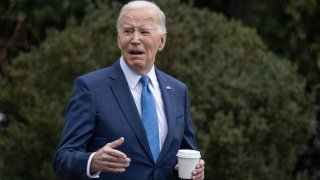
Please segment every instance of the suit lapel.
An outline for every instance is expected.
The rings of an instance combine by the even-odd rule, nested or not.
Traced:
[[[161,161],[170,149],[170,145],[172,141],[173,137],[173,133],[175,132],[175,119],[176,111],[175,107],[176,107],[174,99],[174,90],[172,86],[168,82],[164,76],[156,70],[156,73],[158,80],[164,105],[166,118],[167,120],[168,132],[165,140],[160,153],[157,163],[161,163]]]
[[[126,79],[121,69],[119,61],[117,61],[112,67],[113,72],[111,73],[110,78],[114,80],[110,83],[110,85],[112,90],[125,116],[128,122],[133,130],[145,152],[149,157],[152,161],[152,155],[149,147],[148,142],[144,128],[134,101],[130,90],[127,83]]]

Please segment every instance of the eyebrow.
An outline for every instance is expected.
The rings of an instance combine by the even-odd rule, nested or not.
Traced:
[[[158,29],[156,28],[155,28],[147,26],[148,27],[138,27],[139,30],[148,30],[152,31]],[[121,28],[125,29],[129,29],[136,28],[134,26],[130,25],[125,25],[121,26]]]

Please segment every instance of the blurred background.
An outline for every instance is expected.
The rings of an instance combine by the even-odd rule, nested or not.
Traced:
[[[164,52],[157,56],[157,67],[181,80],[187,84],[190,92],[192,117],[200,149],[206,162],[206,179],[269,180],[316,180],[320,179],[320,51],[320,0],[314,0],[217,0],[213,1],[201,0],[154,0],[166,14],[168,33],[167,43]],[[116,20],[121,6],[128,1],[104,0],[78,0],[1,0],[0,5],[0,179],[59,179],[51,169],[52,159],[57,148],[62,128],[65,109],[71,92],[74,79],[81,74],[110,65],[121,55],[117,45]]]

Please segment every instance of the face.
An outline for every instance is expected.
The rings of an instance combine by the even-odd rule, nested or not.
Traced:
[[[149,7],[142,8],[125,10],[122,14],[120,22],[120,29],[118,33],[118,45],[121,50],[122,55],[127,65],[133,70],[137,73],[143,75],[148,73],[152,67],[155,61],[156,54],[164,48],[166,38],[166,34],[161,35],[158,31],[159,25],[157,16],[154,9]]]

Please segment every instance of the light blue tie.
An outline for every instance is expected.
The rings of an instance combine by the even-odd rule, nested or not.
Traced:
[[[152,155],[155,163],[157,159],[160,152],[159,141],[159,135],[158,122],[156,108],[155,101],[151,91],[150,90],[148,86],[150,81],[149,77],[147,76],[142,76],[140,80],[141,84],[142,84],[141,103],[142,120],[144,127],[146,131],[150,149],[151,149]]]

